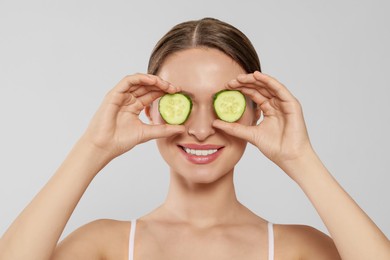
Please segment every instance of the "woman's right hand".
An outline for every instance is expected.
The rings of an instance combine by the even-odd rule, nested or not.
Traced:
[[[168,137],[173,135],[182,133],[185,129],[184,126],[162,125],[150,125],[146,124],[139,119],[139,115],[145,107],[149,105],[156,99],[167,93],[174,93],[180,91],[180,89],[163,80],[157,76],[148,74],[134,74],[123,78],[106,96],[100,107],[92,119],[82,139],[105,153],[110,160],[128,151],[138,144],[145,142],[152,139]]]

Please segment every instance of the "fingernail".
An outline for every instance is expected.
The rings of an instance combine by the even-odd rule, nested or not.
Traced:
[[[170,83],[169,82],[169,86],[173,88],[176,92],[180,91],[180,88],[175,86]]]
[[[237,80],[238,79],[235,79],[231,80],[229,83],[228,81],[227,87],[232,87],[232,85],[234,85],[239,84]]]

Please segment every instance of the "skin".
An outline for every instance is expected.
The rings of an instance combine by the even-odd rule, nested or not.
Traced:
[[[259,72],[247,75],[237,64],[224,54],[216,50],[203,48],[186,50],[173,54],[166,59],[157,76],[138,74],[125,77],[108,93],[83,136],[79,140],[55,174],[14,222],[0,240],[0,259],[127,259],[130,223],[125,221],[103,220],[94,221],[78,229],[57,245],[64,227],[85,190],[99,171],[114,158],[130,150],[139,144],[155,138],[161,154],[169,165],[171,181],[165,202],[160,207],[138,220],[135,247],[135,259],[199,259],[199,254],[204,259],[267,259],[267,221],[253,213],[238,202],[235,194],[233,180],[234,167],[241,157],[248,142],[276,164],[304,191],[324,222],[332,238],[311,227],[299,225],[275,225],[275,259],[390,259],[390,242],[385,236],[333,178],[323,165],[310,144],[305,125],[301,106],[294,96],[277,80]],[[240,90],[259,105],[257,109],[249,108],[237,123],[228,123],[217,120],[212,110],[212,95],[223,88]],[[181,91],[192,92],[194,104],[193,111],[187,122],[181,126],[163,125],[156,106],[157,99],[167,92],[172,93]],[[224,146],[220,156],[210,164],[198,165],[187,161],[181,154],[177,143],[216,144]],[[143,108],[151,121],[150,125],[142,123],[138,117]],[[262,110],[265,118],[260,124],[256,124]]]

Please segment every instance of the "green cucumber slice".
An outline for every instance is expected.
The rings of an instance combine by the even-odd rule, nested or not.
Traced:
[[[245,111],[246,107],[246,100],[244,95],[240,91],[234,90],[222,90],[215,94],[214,99],[214,109],[219,119],[228,122],[234,122],[240,119]]]
[[[181,93],[176,93],[174,94],[166,94],[159,99],[159,104],[158,108],[161,116],[166,123],[173,125],[179,125],[184,123],[188,118],[190,114],[192,107],[192,102],[190,98],[186,95]]]

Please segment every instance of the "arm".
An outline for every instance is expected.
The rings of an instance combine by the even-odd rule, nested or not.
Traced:
[[[52,256],[52,259],[60,260],[79,259],[126,259],[128,253],[122,248],[127,248],[128,246],[130,223],[126,221],[118,221],[106,219],[99,219],[82,226],[73,232],[58,244],[55,251]]]
[[[4,235],[1,242],[0,259],[49,259],[66,224],[82,195],[96,174],[107,162],[103,155],[82,141],[79,141],[75,146],[56,173],[23,211],[10,227]],[[92,161],[96,163],[88,163]]]
[[[167,137],[183,131],[182,126],[152,125],[144,124],[138,117],[141,111],[154,100],[166,92],[175,93],[178,89],[157,77],[150,75],[137,74],[125,77],[120,83],[108,93],[83,136],[76,144],[63,163],[49,181],[11,225],[0,240],[0,259],[4,260],[13,259],[33,259],[42,260],[49,259],[53,253],[63,230],[78,202],[88,186],[99,171],[114,158],[130,150],[136,145],[154,138]]]
[[[313,150],[295,162],[290,164],[286,172],[291,176],[296,176],[294,179],[308,197],[316,209],[332,237],[339,252],[343,259],[390,259],[390,242],[382,232],[356,203],[343,189],[331,175],[314,152]]]
[[[252,126],[247,126],[239,124],[230,124],[215,120],[214,126],[232,135],[245,139],[257,147],[262,153],[276,164],[300,186],[313,204],[322,219],[335,243],[341,257],[346,260],[372,259],[381,260],[390,259],[390,242],[372,221],[340,186],[326,169],[314,151],[310,143],[303,117],[302,108],[294,96],[280,83],[276,79],[256,71],[254,74],[240,75],[235,79],[226,84],[226,88],[237,89],[241,91],[257,103],[263,114],[264,118],[260,124]]]
[[[279,224],[274,227],[277,240],[276,241],[279,249],[274,256],[280,259],[298,259],[302,260],[306,259],[325,260],[339,260],[341,259],[333,240],[326,234],[310,226],[304,225],[281,225]]]

